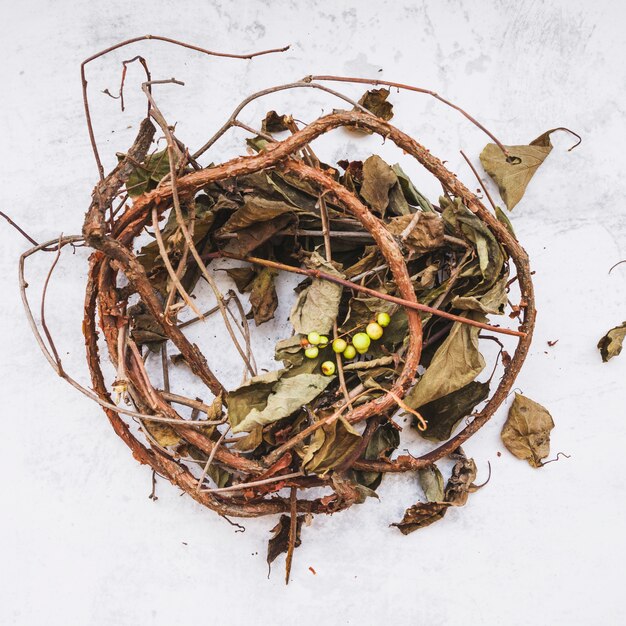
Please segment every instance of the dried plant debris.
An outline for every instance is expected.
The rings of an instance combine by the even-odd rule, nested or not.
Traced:
[[[600,340],[597,346],[601,354],[603,362],[607,362],[612,358],[620,354],[622,350],[624,340],[626,337],[626,322],[624,322],[619,326],[615,327],[608,331]]]
[[[250,101],[300,84],[322,89],[322,81],[354,82],[342,77],[310,77],[248,96],[211,140],[185,147],[159,109],[156,96],[144,85],[150,116],[141,122],[137,138],[109,175],[104,174],[96,142],[92,144],[101,176],[85,218],[82,237],[61,237],[26,252],[58,250],[79,241],[92,248],[82,323],[92,389],[82,388],[63,367],[42,314],[39,326],[29,306],[23,263],[21,285],[29,319],[59,373],[102,405],[112,425],[136,459],[222,517],[280,516],[268,548],[268,563],[286,551],[288,572],[304,518],[335,513],[374,497],[385,475],[416,472],[427,501],[413,505],[397,525],[404,534],[440,519],[450,507],[462,507],[475,487],[476,466],[459,447],[489,420],[508,395],[529,349],[536,314],[530,266],[507,217],[496,207],[495,214],[435,156],[389,122],[393,114],[388,82],[357,79],[373,87],[357,103],[340,93],[344,107],[305,125],[289,112],[272,111],[251,126],[238,118]],[[310,142],[339,127],[376,134],[433,175],[444,189],[440,198],[427,198],[400,164],[387,163],[378,153],[356,161],[349,153],[335,164],[321,162]],[[548,132],[529,146],[508,149],[521,163],[508,162],[505,146],[486,130],[496,145],[483,152],[485,164],[500,184],[509,208],[518,201],[531,177],[551,149]],[[545,409],[518,395],[502,436],[513,453],[538,466],[546,455],[552,420]],[[221,354],[203,353],[185,334],[193,324],[207,324],[230,338],[246,372],[244,382],[219,381],[211,368]],[[289,325],[275,340],[276,369],[259,372],[253,351],[252,333],[263,333],[281,305],[290,312]],[[200,159],[230,127],[258,133],[242,143],[242,157],[203,167]],[[192,397],[173,387],[169,370],[182,366],[206,388],[207,398]],[[422,457],[399,453],[411,424],[437,447]],[[495,363],[482,356],[483,340],[504,334],[518,342],[511,356],[503,348]],[[281,303],[277,283],[289,272],[302,279],[287,302]],[[456,461],[447,482],[434,462],[449,457]],[[393,84],[436,97],[482,128],[468,113],[429,91]],[[227,294],[220,291],[217,275],[232,282]],[[107,354],[116,371],[114,380],[103,366]],[[218,305],[202,303],[206,286]],[[514,280],[520,301],[509,290]],[[158,363],[158,381],[150,381]]]
[[[502,441],[510,452],[516,457],[527,461],[532,467],[541,467],[545,458],[550,454],[550,433],[554,426],[554,422],[549,412],[541,405],[521,394],[516,393],[501,434]]]
[[[451,476],[444,489],[443,484],[443,476],[435,464],[419,471],[419,481],[426,497],[427,502],[419,502],[407,509],[402,520],[391,525],[396,527],[405,535],[430,525],[442,519],[450,507],[461,507],[466,504],[470,493],[474,492],[483,487],[473,484],[477,474],[476,466],[473,459],[468,458],[460,447],[450,457],[457,460],[453,468]]]

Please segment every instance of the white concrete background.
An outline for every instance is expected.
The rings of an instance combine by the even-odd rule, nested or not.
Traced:
[[[292,583],[285,589],[280,560],[268,581],[264,555],[271,519],[248,521],[243,535],[160,480],[156,504],[149,500],[150,471],[137,465],[98,409],[55,377],[38,351],[21,311],[16,280],[16,260],[27,244],[4,223],[0,224],[0,319],[2,414],[0,549],[0,623],[21,625],[310,624],[625,624],[623,593],[625,491],[623,470],[626,355],[602,365],[595,345],[601,334],[626,318],[626,265],[607,275],[608,267],[626,256],[624,157],[624,4],[615,0],[501,1],[221,2],[23,1],[2,4],[4,26],[0,44],[0,138],[0,207],[41,240],[78,231],[96,177],[83,120],[78,69],[81,59],[119,40],[145,33],[168,35],[217,50],[246,52],[291,43],[289,53],[250,61],[213,60],[153,42],[140,44],[94,64],[89,73],[96,129],[107,167],[128,145],[143,112],[137,67],[129,71],[127,113],[99,91],[117,86],[121,60],[140,53],[148,58],[155,78],[178,77],[188,86],[161,88],[157,96],[185,142],[197,146],[247,92],[314,72],[382,77],[432,88],[465,106],[507,143],[527,142],[548,128],[567,125],[583,135],[583,145],[569,154],[570,137],[556,134],[553,152],[511,218],[533,261],[539,310],[536,340],[517,387],[549,408],[556,420],[552,449],[572,456],[537,471],[509,455],[498,440],[505,408],[466,446],[485,477],[487,460],[493,467],[492,483],[436,525],[407,537],[388,527],[420,493],[413,477],[389,478],[378,502],[372,501],[329,519],[316,518],[296,552]],[[458,152],[461,147],[476,161],[486,138],[458,115],[426,97],[394,94],[398,125],[424,142],[470,185],[475,185]],[[77,252],[77,264],[64,257],[51,292],[49,317],[67,367],[85,380],[80,319],[86,254]],[[255,123],[269,107],[281,107],[309,120],[337,103],[313,92],[275,98],[250,110],[248,120]],[[328,159],[380,149],[393,160],[401,157],[389,147],[339,134],[321,145]],[[269,346],[284,332],[285,303],[276,322],[257,338],[261,360],[269,365]],[[28,274],[36,294],[50,258],[36,260]],[[241,139],[234,134],[210,157],[218,161],[237,151]],[[241,370],[234,357],[221,357],[221,369],[235,385]],[[416,174],[425,191],[436,194],[437,186]],[[197,331],[219,344],[219,330]]]

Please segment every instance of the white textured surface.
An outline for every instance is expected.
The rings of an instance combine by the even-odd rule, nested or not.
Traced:
[[[160,480],[156,504],[148,499],[150,471],[137,465],[97,408],[56,378],[41,357],[20,310],[15,261],[26,243],[2,222],[0,323],[3,441],[0,463],[2,481],[0,623],[24,625],[307,624],[618,624],[626,621],[622,598],[626,502],[623,469],[626,355],[602,365],[594,344],[606,330],[626,318],[626,265],[607,275],[608,267],[626,255],[624,159],[624,4],[615,1],[379,2],[128,2],[24,1],[4,5],[5,25],[0,43],[2,98],[0,208],[40,239],[78,231],[96,174],[83,122],[78,71],[79,60],[119,40],[146,33],[167,35],[218,50],[244,52],[292,43],[287,54],[248,61],[213,60],[155,43],[143,43],[94,64],[89,73],[97,135],[109,167],[116,151],[126,149],[143,111],[137,67],[129,71],[127,113],[98,91],[118,85],[120,61],[140,52],[148,58],[155,78],[178,77],[188,86],[158,90],[160,102],[182,139],[194,146],[250,91],[315,72],[382,77],[432,88],[459,103],[509,143],[526,142],[553,126],[570,126],[585,137],[582,146],[568,154],[569,136],[554,135],[555,149],[511,217],[519,237],[529,251],[535,271],[539,315],[535,343],[517,386],[550,409],[556,421],[552,449],[573,455],[537,471],[505,452],[498,438],[504,409],[466,447],[484,475],[488,459],[494,468],[491,484],[438,524],[407,537],[388,527],[419,494],[412,477],[388,478],[382,497],[329,519],[316,518],[295,555],[292,584],[283,586],[281,560],[268,582],[264,555],[271,519],[248,521],[243,535]],[[457,150],[462,147],[475,161],[486,138],[458,115],[425,96],[394,94],[398,125],[424,142],[470,185],[475,185]],[[85,254],[82,264],[61,263],[51,294],[50,318],[68,369],[83,373],[80,319]],[[249,122],[274,105],[311,119],[336,103],[309,91],[270,100],[249,110]],[[380,146],[340,136],[322,144],[328,159]],[[50,258],[36,261],[30,274],[34,291]],[[240,146],[233,135],[212,158],[221,160]],[[423,175],[417,179],[426,191],[436,194],[438,188]],[[239,376],[234,358],[224,364]],[[400,158],[386,145],[382,154]]]

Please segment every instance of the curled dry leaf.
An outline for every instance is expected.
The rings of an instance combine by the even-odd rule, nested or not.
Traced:
[[[621,353],[624,340],[626,337],[626,322],[624,322],[619,326],[615,327],[607,332],[600,340],[597,346],[601,354],[603,362],[606,362]]]
[[[420,483],[429,502],[419,502],[407,509],[402,520],[391,525],[398,527],[401,532],[406,535],[418,529],[426,527],[443,518],[449,508],[464,506],[467,502],[469,494],[479,489],[473,482],[477,473],[475,462],[471,458],[467,458],[462,449],[458,448],[450,457],[458,459],[453,468],[451,476],[446,485],[445,492],[442,488],[443,482],[439,469],[434,465],[419,472]],[[435,500],[438,496],[440,500]]]
[[[509,451],[516,457],[527,461],[532,467],[539,467],[543,465],[542,460],[549,455],[550,447],[550,432],[554,427],[554,423],[550,414],[543,406],[516,392],[513,403],[509,411],[507,420],[503,427],[501,434],[502,441]]]

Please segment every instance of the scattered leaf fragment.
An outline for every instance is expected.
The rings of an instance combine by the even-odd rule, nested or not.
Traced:
[[[626,337],[626,322],[624,322],[619,326],[615,327],[607,332],[600,340],[597,346],[601,354],[603,362],[606,362],[615,356],[619,355],[622,350],[624,340]]]

